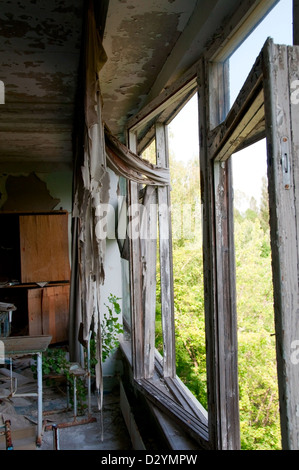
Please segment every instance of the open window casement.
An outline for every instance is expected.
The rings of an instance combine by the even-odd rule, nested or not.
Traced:
[[[298,359],[299,319],[299,180],[299,69],[299,47],[274,46],[271,42],[264,51],[267,67],[265,73],[265,95],[266,129],[268,152],[269,193],[270,205],[270,217],[273,269],[274,299],[276,334],[276,339],[282,432],[282,442],[284,449],[299,449],[299,363]]]
[[[176,423],[196,440],[200,448],[209,448],[209,444],[206,412],[179,379],[176,375],[175,349],[174,311],[172,260],[172,247],[170,201],[170,188],[168,184],[156,187],[150,186],[143,187],[132,181],[128,181],[129,228],[130,252],[131,298],[131,361],[135,387],[144,394],[149,401],[158,409],[171,416]],[[157,246],[160,263],[161,301],[161,307],[163,342],[163,356],[161,357],[155,348],[155,324],[156,302]],[[155,126],[156,150],[156,162],[158,167],[169,167],[166,125],[157,122]],[[136,134],[129,133],[129,144],[132,151],[136,151]],[[137,237],[135,229],[140,233]]]
[[[206,328],[208,349],[207,365],[209,400],[209,431],[214,447],[222,449],[237,449],[240,444],[239,432],[237,342],[235,288],[231,164],[230,156],[235,152],[266,136],[267,148],[269,196],[275,320],[282,437],[283,448],[299,449],[299,390],[298,383],[299,379],[297,358],[299,333],[298,240],[298,201],[299,151],[298,140],[299,118],[298,80],[299,76],[298,66],[299,48],[275,45],[268,39],[234,104],[228,113],[214,104],[218,101],[225,108],[225,90],[226,74],[225,65],[203,62],[199,77],[200,109],[201,159],[204,217],[204,249]],[[214,103],[209,97],[214,94]]]
[[[176,376],[175,364],[171,230],[169,215],[165,209],[170,203],[168,186],[163,186],[141,191],[136,182],[128,181],[128,204],[138,208],[141,193],[145,204],[158,203],[158,213],[150,216],[146,211],[149,225],[159,228],[161,277],[164,281],[162,307],[164,350],[163,358],[157,359],[154,342],[155,310],[156,241],[130,236],[132,367],[135,385],[152,402],[170,416],[196,439],[200,447],[218,449],[239,449],[240,443],[236,310],[232,179],[230,156],[235,152],[266,136],[267,140],[269,192],[277,355],[283,447],[296,449],[299,445],[298,406],[299,402],[298,347],[299,342],[298,241],[298,158],[299,80],[298,65],[299,47],[277,46],[268,39],[230,111],[226,99],[228,68],[226,63],[211,63],[203,58],[198,69],[201,186],[203,210],[203,236],[208,396],[208,416],[195,399],[191,400],[187,390]],[[155,127],[157,164],[168,166],[165,125],[158,121]],[[129,146],[133,152],[137,147],[136,132],[129,132]],[[141,224],[141,211],[130,213],[129,221],[138,220]],[[154,378],[159,377],[159,387]]]

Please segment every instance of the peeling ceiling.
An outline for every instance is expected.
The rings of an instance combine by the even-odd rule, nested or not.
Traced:
[[[113,133],[125,141],[124,127],[127,120],[138,112],[142,106],[155,97],[177,79],[190,67],[197,61],[208,42],[219,29],[225,18],[229,18],[240,4],[240,0],[149,0],[145,1],[131,0],[110,0],[103,38],[103,45],[109,59],[101,71],[101,83],[104,105],[104,118]]]
[[[0,13],[0,49],[1,59],[0,80],[5,85],[5,104],[0,104],[0,160],[1,168],[7,163],[34,162],[60,163],[72,165],[72,136],[82,30],[83,0],[1,0]],[[105,51],[109,58],[101,71],[101,86],[105,121],[114,134],[123,139],[126,120],[138,112],[143,105],[156,96],[184,73],[199,57],[208,41],[218,29],[224,18],[229,16],[240,4],[239,0],[95,0],[96,12],[105,13],[98,21]]]
[[[40,161],[55,162],[60,161],[68,163],[72,161],[72,134],[74,103],[76,92],[82,28],[82,0],[53,1],[41,0],[2,0],[0,10],[0,44],[1,64],[0,77],[5,87],[5,104],[0,105],[0,162]]]
[[[128,117],[138,111],[146,98],[147,94],[184,29],[195,6],[197,0],[184,0],[162,1],[151,0],[144,2],[138,2],[134,0],[110,0],[103,41],[104,48],[109,59],[101,72],[105,119],[109,119],[112,132],[119,134]],[[117,8],[118,14],[114,15]]]

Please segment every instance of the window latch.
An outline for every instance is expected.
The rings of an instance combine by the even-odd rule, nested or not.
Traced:
[[[283,177],[283,185],[285,189],[290,189],[291,178],[290,177],[290,163],[289,144],[289,140],[288,138],[284,136],[281,140],[281,161]]]

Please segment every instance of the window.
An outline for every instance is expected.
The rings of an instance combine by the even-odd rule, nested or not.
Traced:
[[[235,288],[234,243],[232,200],[231,155],[241,147],[245,147],[264,130],[267,140],[272,260],[277,354],[283,448],[296,448],[297,437],[295,429],[287,425],[287,420],[292,421],[295,412],[291,404],[297,393],[294,363],[290,359],[284,359],[286,352],[295,348],[297,343],[295,337],[298,333],[294,324],[296,307],[290,298],[298,292],[298,284],[292,283],[293,276],[291,272],[297,269],[295,214],[296,187],[294,180],[297,165],[295,137],[291,130],[299,116],[292,93],[296,83],[298,47],[276,46],[270,39],[265,45],[234,104],[223,121],[211,107],[213,129],[206,128],[201,134],[206,136],[202,146],[201,168],[204,174],[205,194],[204,210],[205,232],[204,246],[207,251],[206,282],[214,296],[207,296],[207,308],[212,327],[207,340],[215,346],[209,359],[210,373],[210,395],[218,404],[218,415],[209,416],[212,432],[220,448],[238,448],[239,431],[229,432],[228,426],[232,417],[235,423],[238,418],[238,381]],[[223,83],[218,64],[217,68],[220,91]],[[285,398],[289,394],[294,397],[291,401]],[[287,203],[290,211],[284,211]],[[210,69],[215,70],[215,65],[211,64]],[[223,75],[227,72],[224,64]]]
[[[231,155],[263,133],[267,135],[267,143],[269,166],[269,197],[271,212],[271,230],[273,257],[274,300],[276,315],[276,337],[278,348],[278,361],[283,443],[286,448],[298,441],[296,426],[285,424],[296,419],[295,403],[299,402],[298,376],[294,367],[296,361],[284,361],[284,351],[296,350],[296,317],[298,293],[297,233],[295,213],[298,209],[298,195],[294,179],[298,163],[292,154],[297,137],[292,131],[298,121],[297,99],[291,100],[291,89],[296,88],[298,48],[279,47],[268,40],[256,61],[233,106],[229,112],[228,81],[228,63],[211,58],[208,54],[200,59],[197,67],[199,90],[201,192],[203,207],[203,244],[206,330],[207,340],[207,375],[209,400],[208,419],[198,404],[194,407],[181,385],[176,379],[174,341],[173,295],[172,287],[171,226],[169,216],[169,186],[162,186],[147,194],[147,201],[156,194],[158,207],[157,222],[159,229],[159,244],[164,294],[163,332],[164,338],[163,363],[155,360],[153,336],[148,340],[147,324],[154,328],[153,316],[144,307],[144,294],[147,288],[143,281],[145,267],[152,275],[153,257],[149,256],[151,245],[142,248],[138,241],[131,240],[132,333],[133,369],[136,385],[147,396],[173,415],[196,437],[202,448],[237,449],[240,445],[239,415],[236,298],[232,179]],[[146,110],[138,116],[139,121],[129,123],[129,145],[134,152],[146,136],[145,125],[156,144],[157,165],[169,167],[167,147],[166,126],[170,119],[165,113],[166,107],[162,96],[156,100],[154,109]],[[179,400],[174,402],[168,394],[157,387],[153,379],[156,371]],[[141,194],[136,183],[129,182],[129,204],[138,203]],[[184,84],[185,102],[196,87],[196,74]],[[277,118],[277,103],[287,118],[283,123]],[[285,227],[289,228],[288,237],[285,236]],[[276,67],[279,60],[285,67]],[[289,301],[292,305],[291,312],[287,306]],[[287,99],[284,91],[290,89]],[[149,282],[148,293],[153,292]],[[289,402],[287,396],[295,397]]]

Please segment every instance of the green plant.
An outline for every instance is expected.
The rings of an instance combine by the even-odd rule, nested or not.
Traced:
[[[240,401],[241,448],[251,450],[275,450],[281,448],[278,391],[275,346],[272,273],[271,268],[271,248],[270,241],[268,191],[266,178],[263,182],[260,208],[253,198],[247,211],[234,208],[234,231],[238,328],[238,366]],[[179,377],[203,405],[207,408],[206,348],[204,310],[203,257],[202,243],[199,229],[197,232],[199,236],[193,240],[190,233],[176,230],[182,227],[181,210],[172,211],[173,235],[175,239],[173,245],[173,268],[176,346],[176,370]],[[200,220],[200,215],[195,204],[199,183],[194,181],[196,174],[195,167],[190,174],[191,160],[183,165],[170,155],[170,166],[172,187],[171,196],[172,205],[182,206],[187,203],[196,217]],[[163,355],[163,342],[161,321],[160,274],[157,266],[156,346]],[[178,237],[187,234],[183,241]]]
[[[67,357],[67,351],[62,348],[48,348],[43,355],[42,368],[43,374],[46,378],[48,386],[55,384],[55,376],[59,375],[64,377],[69,388],[70,394],[70,403],[73,407],[73,378],[70,369],[72,364]],[[119,345],[118,335],[124,331],[118,320],[118,315],[122,312],[118,301],[121,299],[111,294],[108,298],[107,312],[104,313],[101,325],[102,347],[102,358],[104,363],[110,353]],[[78,410],[79,414],[83,412],[86,407],[86,398],[87,392],[85,379],[81,377],[77,377],[76,383]],[[97,363],[96,352],[96,338],[93,332],[90,341],[90,372],[91,376],[95,375],[95,367]],[[36,378],[37,372],[36,363],[31,367]],[[87,354],[85,354],[85,366],[87,370]]]
[[[46,352],[43,354],[42,369],[43,375],[48,376],[52,374],[63,374],[69,362],[68,362],[66,354],[66,350],[59,348],[48,348]],[[33,370],[35,373],[35,366],[33,366]]]
[[[69,388],[70,402],[71,406],[73,406],[73,390],[74,382],[70,371],[72,363],[70,363],[67,357],[67,350],[60,348],[48,348],[43,355],[42,368],[42,372],[46,379],[46,383],[51,386],[55,385],[57,376],[61,376],[64,377]],[[86,404],[86,387],[84,378],[80,377],[77,377],[76,384],[78,413],[82,414],[87,405]],[[32,365],[32,371],[36,377],[36,364]]]
[[[107,308],[107,312],[104,313],[103,318],[101,325],[102,349],[102,358],[104,363],[105,361],[112,351],[116,349],[119,343],[118,335],[123,333],[123,329],[122,325],[118,322],[118,316],[121,312],[120,304],[117,302],[121,299],[114,295],[110,294],[108,298],[109,305],[105,304]]]

